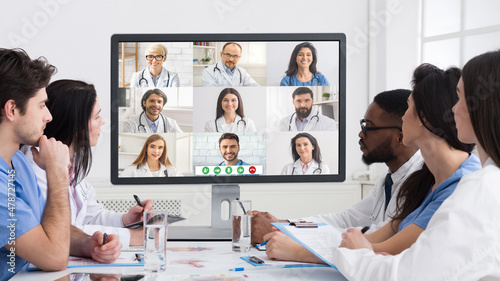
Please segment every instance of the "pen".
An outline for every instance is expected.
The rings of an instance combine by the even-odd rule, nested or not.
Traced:
[[[230,271],[245,271],[262,270],[276,268],[284,268],[287,266],[285,265],[268,265],[264,266],[257,266],[250,268],[242,268],[244,267],[234,268],[234,269],[232,268],[228,270]]]
[[[143,207],[143,205],[142,205],[140,200],[138,196],[137,195],[133,195],[133,196],[136,201],[138,206]]]
[[[269,241],[266,241],[258,245],[259,246],[261,247],[266,245],[268,242]]]
[[[237,201],[238,199],[239,204],[242,209],[244,214],[246,214],[246,211],[241,201],[239,201],[239,198],[236,198]]]
[[[370,228],[370,226],[366,226],[361,229],[362,234],[366,233]]]
[[[105,232],[103,236],[103,241],[102,245],[106,244],[107,240],[106,242],[107,238],[107,234]]]

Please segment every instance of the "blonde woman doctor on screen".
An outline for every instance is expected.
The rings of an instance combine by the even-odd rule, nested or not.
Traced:
[[[167,48],[161,44],[157,43],[148,46],[145,51],[145,57],[148,67],[141,71],[133,74],[130,85],[132,87],[160,88],[171,87],[180,87],[179,77],[176,72],[169,71],[163,67],[163,63],[166,61],[167,55]]]
[[[165,139],[159,135],[153,133],[146,141],[137,159],[120,174],[120,177],[161,177],[178,176],[176,166],[173,166],[168,157],[167,152],[167,147]]]
[[[294,162],[286,165],[282,170],[281,175],[309,175],[313,174],[317,175],[322,174],[329,174],[330,170],[326,164],[322,163],[320,150],[316,138],[307,133],[298,133],[291,141],[291,149]]]
[[[237,90],[233,88],[225,88],[220,93],[217,101],[216,114],[216,119],[212,119],[205,124],[205,132],[230,132],[234,133],[239,132],[255,132],[257,131],[253,120],[246,118],[244,114],[243,103],[241,96]]]

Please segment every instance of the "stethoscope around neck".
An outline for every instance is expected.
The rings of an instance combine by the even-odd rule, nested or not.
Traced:
[[[320,165],[319,163],[318,168],[315,169],[312,174],[322,174],[321,163]],[[294,166],[292,170],[292,171],[291,175],[295,175],[294,174],[296,167]]]
[[[144,85],[147,87],[149,87],[148,79],[144,78],[144,73],[146,69],[145,68],[142,72],[141,77],[141,79],[139,79],[139,86],[143,87],[142,86],[141,84],[144,80],[146,84]],[[169,87],[170,78],[170,74],[168,70],[167,71],[167,82],[165,87]]]
[[[320,82],[318,77],[317,79],[316,73],[313,73],[313,78],[310,80],[311,84],[310,86],[315,86],[313,80],[314,82],[315,78],[317,82],[316,84],[317,84],[316,86],[319,86]],[[289,78],[289,85],[292,85],[292,76],[294,75],[290,75]],[[304,82],[302,83],[306,83],[308,82]],[[295,75],[296,77],[296,74]]]
[[[237,69],[239,73],[239,84],[243,83],[242,82],[242,77],[241,72],[239,68],[237,68]],[[217,69],[222,76],[222,73],[220,69],[218,67],[216,63],[213,71],[215,75],[215,69],[216,71]]]
[[[292,131],[291,127],[293,120],[293,119],[296,114],[296,112],[294,112],[291,116],[289,122],[289,126],[288,131]],[[312,122],[315,117],[316,119],[316,125],[319,121],[319,111],[317,111],[315,115],[311,117],[310,122]]]
[[[236,123],[236,127],[237,129],[241,121],[242,123],[243,121],[244,126],[243,124],[244,128],[245,128],[247,124],[245,120],[244,121],[244,117],[241,117],[239,121]],[[215,122],[216,133],[217,132],[219,132],[218,129],[217,119],[215,119],[214,123]]]
[[[141,119],[145,114],[145,113],[143,110],[139,116],[139,124],[137,128],[138,128],[138,132],[141,132],[141,126],[145,133],[146,132],[147,132],[145,125],[142,124],[142,120]],[[160,117],[161,117],[163,121],[164,133],[167,133],[167,124],[165,116],[163,116],[160,112]],[[145,117],[146,119],[146,116]]]

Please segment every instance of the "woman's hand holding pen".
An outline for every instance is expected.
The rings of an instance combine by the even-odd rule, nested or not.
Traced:
[[[145,211],[154,210],[153,206],[153,202],[152,200],[148,200],[140,201],[137,196],[137,200],[136,198],[138,204],[130,208],[128,212],[122,216],[122,222],[124,226],[137,222],[142,220],[143,212]]]
[[[349,249],[358,249],[365,248],[373,250],[372,244],[368,241],[360,230],[356,228],[348,228],[347,231],[342,234],[342,239],[343,239],[339,247],[345,247]]]
[[[98,231],[96,231],[90,239],[91,255],[92,259],[102,263],[112,263],[116,261],[120,255],[120,251],[122,247],[121,243],[120,243],[118,235],[114,234],[110,234],[106,235],[106,240],[104,240],[104,234]]]

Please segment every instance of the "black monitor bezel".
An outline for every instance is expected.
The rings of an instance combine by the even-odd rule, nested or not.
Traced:
[[[346,157],[346,74],[347,70],[346,59],[346,37],[344,33],[265,33],[247,33],[245,34],[114,34],[111,38],[111,104],[111,152],[111,183],[116,184],[228,184],[261,183],[316,182],[341,182],[345,181]],[[234,41],[239,42],[258,42],[303,41],[339,41],[339,90],[338,94],[339,106],[339,124],[338,129],[339,137],[338,174],[320,175],[268,175],[248,177],[228,176],[192,176],[186,177],[118,178],[118,138],[119,134],[118,129],[119,118],[118,113],[119,46],[119,42],[198,42],[220,42]]]

